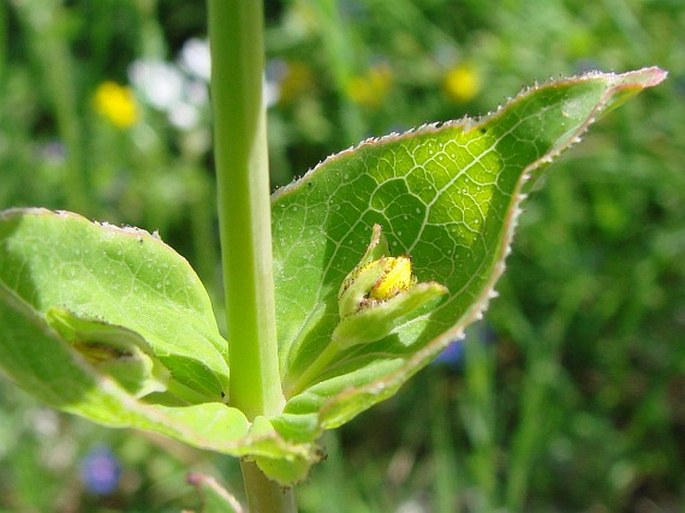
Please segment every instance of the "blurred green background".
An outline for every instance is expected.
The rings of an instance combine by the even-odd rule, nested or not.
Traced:
[[[506,274],[484,322],[470,331],[468,344],[453,349],[390,400],[325,438],[328,457],[298,490],[302,512],[676,512],[685,510],[685,4],[681,0],[412,0],[267,0],[267,94],[273,187],[289,182],[328,155],[368,137],[492,110],[527,84],[592,69],[617,72],[655,64],[671,71],[668,81],[607,117],[555,165],[526,205]],[[154,230],[192,262],[216,300],[220,294],[207,85],[206,8],[203,0],[1,0],[0,9],[0,207],[37,206],[78,211],[89,217]],[[241,496],[237,462],[137,432],[108,430],[45,408],[7,382],[0,381],[0,512],[173,512],[198,507],[199,499],[184,481],[188,470],[212,474]]]

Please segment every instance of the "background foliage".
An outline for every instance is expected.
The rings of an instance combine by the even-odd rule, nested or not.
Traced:
[[[683,330],[685,323],[685,123],[685,7],[679,0],[510,0],[499,2],[431,0],[293,0],[267,3],[267,49],[272,181],[276,188],[328,155],[372,135],[488,111],[528,83],[593,68],[621,71],[656,64],[672,72],[669,81],[607,117],[547,175],[544,185],[527,203],[508,269],[485,321],[469,334],[472,343],[456,348],[393,398],[326,439],[329,456],[298,491],[302,511],[534,511],[677,511],[685,507],[685,357]],[[205,8],[203,0],[12,0],[0,4],[0,207],[37,206],[75,210],[93,218],[153,229],[191,261],[221,304],[206,87]],[[239,491],[240,481],[235,462],[139,433],[106,430],[46,409],[3,380],[0,384],[0,511],[36,512],[177,511],[199,501],[183,480],[188,470],[211,473]]]

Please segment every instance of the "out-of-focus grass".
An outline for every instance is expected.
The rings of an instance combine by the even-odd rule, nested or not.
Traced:
[[[453,511],[678,511],[685,508],[685,257],[685,42],[685,6],[677,0],[509,0],[504,2],[379,0],[266,1],[271,165],[274,186],[285,183],[329,154],[366,137],[489,110],[530,82],[593,68],[618,71],[657,64],[672,72],[669,81],[604,119],[581,144],[559,162],[527,203],[507,272],[484,324],[473,331],[458,363],[431,366],[396,397],[324,439],[330,455],[298,490],[302,512]],[[36,205],[79,210],[92,217],[160,230],[162,237],[188,257],[215,293],[217,257],[207,105],[202,96],[203,81],[183,61],[185,43],[203,35],[204,2],[161,0],[13,0],[0,5],[0,207]],[[44,409],[6,383],[1,384],[0,408],[0,511],[175,511],[198,503],[183,483],[185,470],[207,470],[240,489],[236,463],[128,431],[109,431]],[[100,444],[107,444],[122,470],[115,493],[100,498],[88,492],[80,474],[80,464]],[[135,90],[138,120],[130,126],[118,126],[93,107],[96,90],[107,80]],[[163,63],[167,73],[153,99],[129,76],[135,61]],[[182,90],[175,103],[154,103],[179,82]]]

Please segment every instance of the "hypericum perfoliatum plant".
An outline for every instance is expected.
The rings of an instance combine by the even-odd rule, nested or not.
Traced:
[[[651,68],[623,74],[591,73],[530,88],[489,116],[420,127],[408,132],[369,140],[330,158],[272,196],[272,226],[279,367],[286,403],[280,414],[251,420],[231,403],[229,384],[231,361],[226,340],[219,331],[206,289],[186,261],[156,236],[139,229],[92,222],[76,214],[35,209],[12,209],[0,214],[0,367],[12,381],[49,405],[111,427],[132,427],[165,435],[202,448],[255,460],[266,475],[287,486],[301,479],[322,454],[316,442],[324,430],[339,426],[390,395],[463,333],[465,327],[481,317],[503,270],[528,180],[537,178],[554,158],[578,140],[598,116],[665,78],[663,70]]]

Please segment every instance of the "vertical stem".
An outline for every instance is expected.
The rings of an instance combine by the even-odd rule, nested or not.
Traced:
[[[230,402],[252,419],[260,415],[273,415],[281,412],[285,403],[279,375],[275,319],[274,287],[272,269],[271,230],[265,106],[263,99],[263,6],[260,0],[208,0],[210,45],[213,57],[211,90],[213,103],[215,156],[218,187],[218,202],[230,361]],[[293,495],[266,478],[253,463],[244,463],[242,469],[251,513],[274,513],[295,511]]]
[[[72,60],[65,38],[55,35],[46,46],[43,65],[52,94],[59,132],[66,146],[68,170],[66,196],[71,208],[86,215],[93,210],[89,198],[88,186],[83,154],[83,142],[80,119],[77,106],[76,92]]]
[[[264,102],[262,96],[263,79],[262,2],[254,0],[209,0],[209,28],[211,49],[214,56],[212,72],[212,98],[214,110],[215,155],[218,185],[218,202],[231,365],[230,397],[232,405],[239,408],[250,418],[260,415],[280,413],[284,402],[280,386],[277,354],[272,266],[269,185]]]
[[[296,513],[297,511],[294,495],[291,490],[285,490],[268,479],[261,471],[254,462],[247,462],[243,461],[241,465],[246,494],[249,502],[249,509],[250,513]]]

